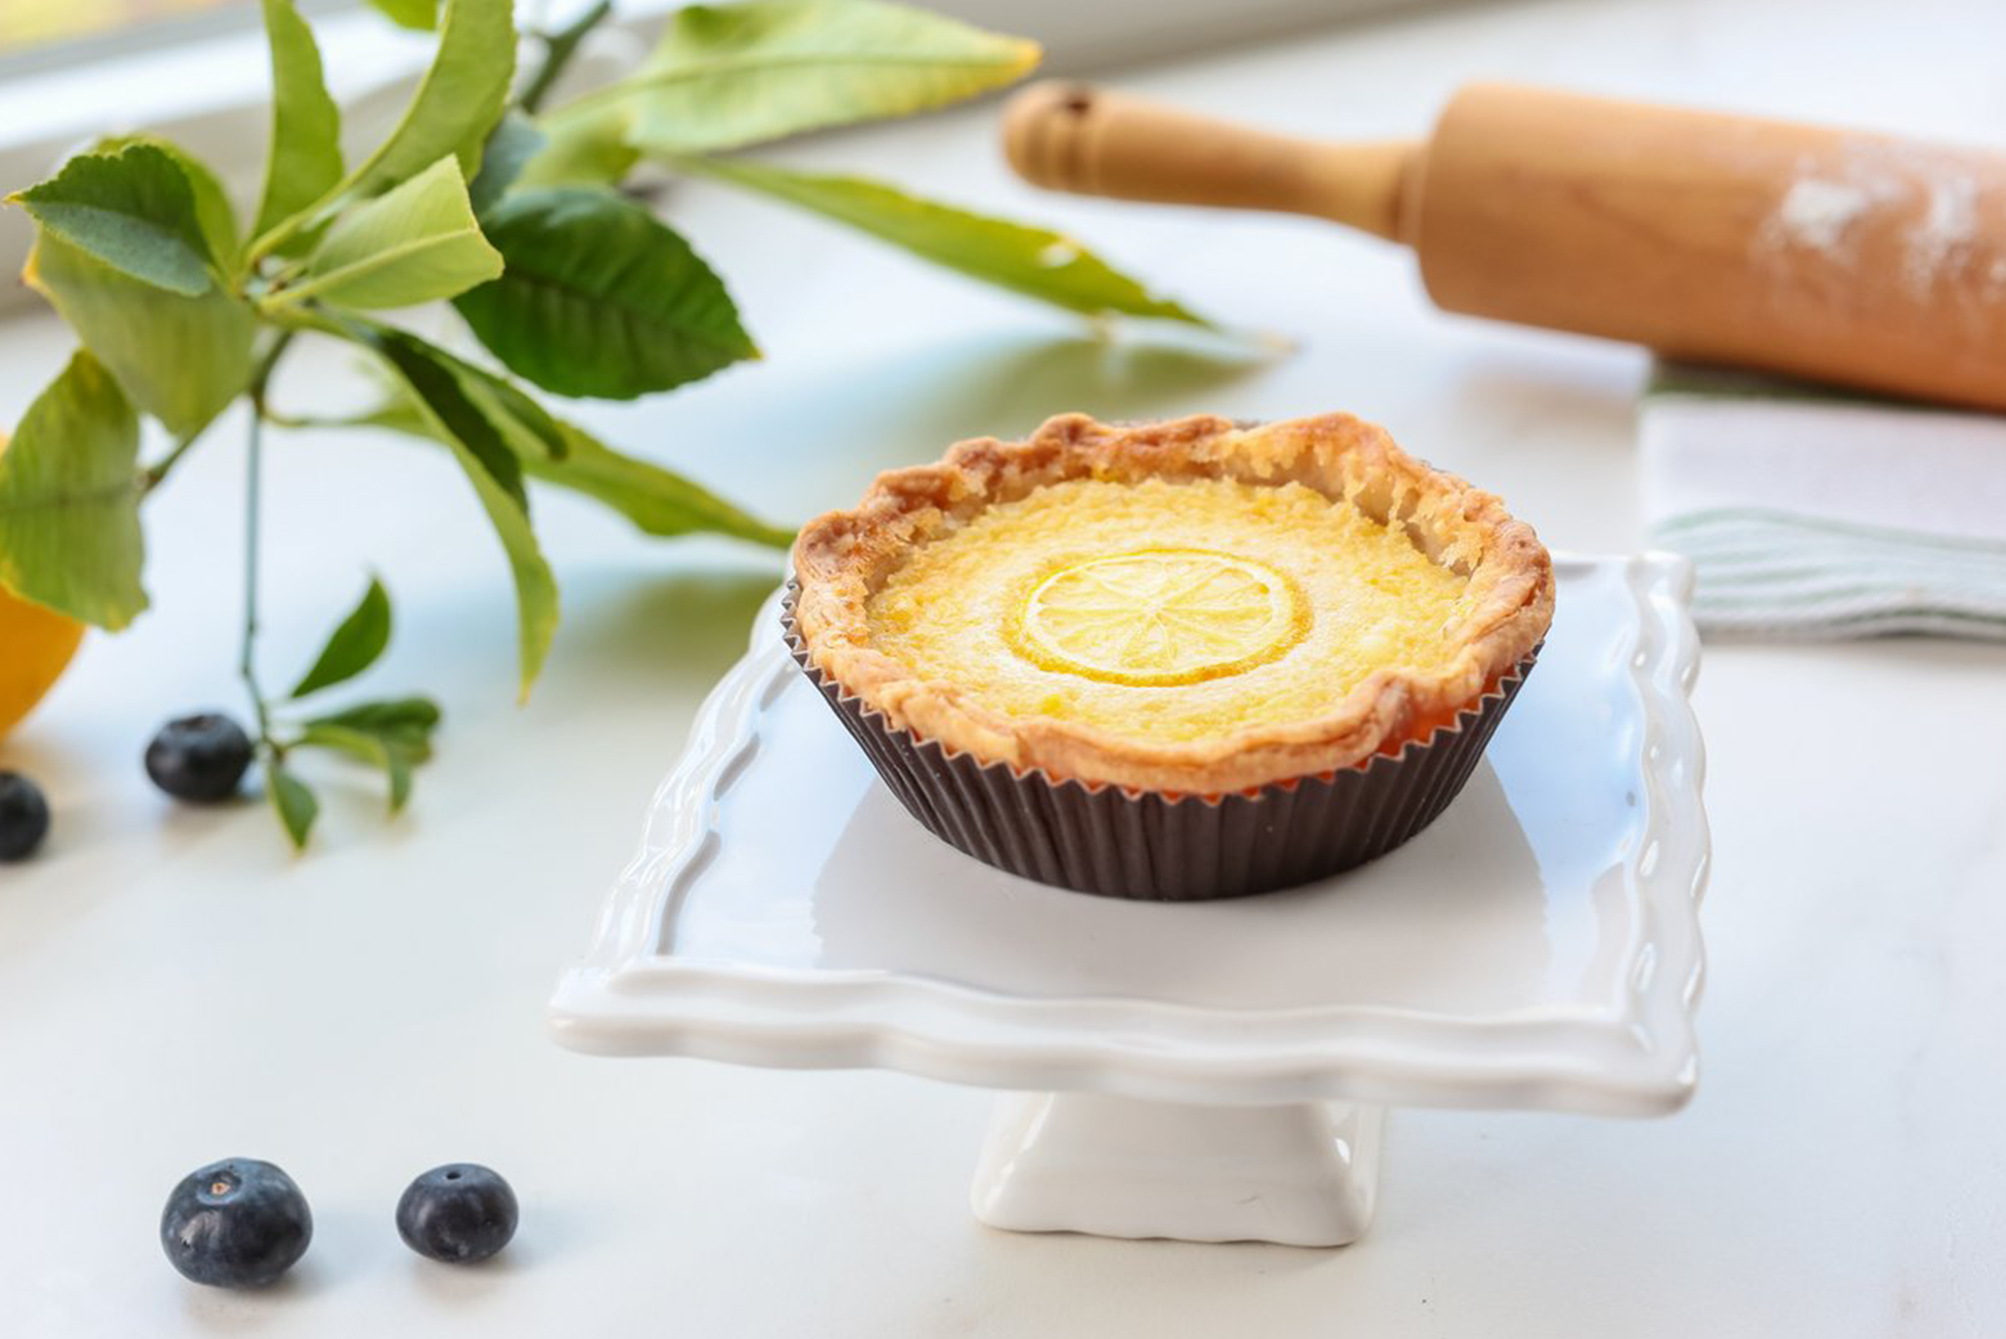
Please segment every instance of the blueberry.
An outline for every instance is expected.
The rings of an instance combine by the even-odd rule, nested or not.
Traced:
[[[146,749],[145,764],[149,776],[160,789],[177,798],[197,802],[217,802],[234,796],[252,759],[252,744],[242,728],[225,714],[210,712],[178,718],[164,725]]]
[[[46,801],[39,787],[29,778],[13,771],[0,771],[0,861],[24,860],[39,847],[49,829],[50,817]]]
[[[171,1263],[186,1277],[200,1284],[232,1288],[259,1288],[274,1282],[304,1254],[312,1237],[312,1218],[306,1199],[294,1181],[276,1165],[255,1159],[226,1159],[198,1169],[183,1179],[170,1195],[161,1219],[160,1240]]]
[[[416,1178],[400,1198],[396,1215],[397,1228],[407,1245],[427,1258],[450,1263],[466,1263],[486,1259],[501,1250],[514,1235],[519,1218],[517,1200],[508,1183],[496,1172],[479,1164],[455,1163],[433,1168]]]

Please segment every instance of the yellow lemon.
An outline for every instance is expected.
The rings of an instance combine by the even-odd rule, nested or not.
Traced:
[[[1014,632],[1020,651],[1047,669],[1075,673],[1101,682],[1138,686],[1193,684],[1238,673],[1277,658],[1301,640],[1309,624],[1306,604],[1295,582],[1267,564],[1231,554],[1188,548],[1153,548],[1092,558],[1059,568],[1039,580],[1026,595]]]
[[[23,601],[0,589],[0,736],[4,736],[45,695],[71,661],[83,634],[83,624],[41,606]],[[5,451],[5,436],[0,434],[0,451]]]

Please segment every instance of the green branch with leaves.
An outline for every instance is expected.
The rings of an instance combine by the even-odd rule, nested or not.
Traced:
[[[611,10],[603,0],[561,31],[528,35],[536,66],[519,80],[511,0],[371,0],[401,25],[437,31],[436,54],[399,122],[372,152],[350,165],[314,33],[290,0],[262,0],[273,79],[270,145],[263,186],[247,230],[211,169],[172,142],[146,135],[104,140],[11,199],[38,229],[25,276],[74,330],[83,347],[28,410],[0,464],[0,585],[20,597],[113,632],[147,609],[141,507],[232,404],[247,403],[245,614],[238,658],[268,797],[296,847],[306,845],[319,803],[288,763],[295,750],[323,750],[382,771],[393,811],[403,807],[440,715],[428,698],[357,701],[332,711],[302,704],[367,672],[391,640],[392,600],[375,579],[286,698],[268,698],[257,677],[259,504],[266,427],[299,423],[269,403],[274,376],[299,338],[339,340],[374,364],[391,393],[340,423],[401,432],[449,451],[493,526],[517,592],[521,694],[537,680],[558,625],[558,585],[531,524],[531,481],[594,499],[652,536],[710,532],[783,548],[792,536],[659,464],[621,452],[553,414],[532,393],[625,400],[665,392],[760,354],[723,282],[685,238],[620,186],[645,159],[820,215],[963,274],[1091,317],[1125,315],[1206,324],[1053,230],[983,216],[864,178],[796,173],[731,151],[819,129],[934,109],[1012,83],[1038,63],[1036,44],[876,0],[771,0],[677,11],[652,55],[629,75],[544,111],[573,57]],[[495,368],[418,337],[381,314],[450,300]],[[143,418],[160,424],[168,444],[150,463],[140,459]]]

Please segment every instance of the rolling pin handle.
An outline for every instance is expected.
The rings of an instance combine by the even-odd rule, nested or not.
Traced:
[[[1421,147],[1413,141],[1320,143],[1223,122],[1129,96],[1065,81],[1042,81],[1019,92],[1006,105],[1003,121],[1004,150],[1015,171],[1029,182],[1050,189],[1133,200],[1282,211],[1330,219],[1394,241],[1400,237],[1403,194]]]

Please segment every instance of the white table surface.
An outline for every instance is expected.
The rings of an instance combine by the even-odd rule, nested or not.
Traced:
[[[1004,1235],[973,1222],[964,1195],[991,1101],[987,1094],[883,1074],[804,1074],[566,1054],[543,1031],[548,988],[589,925],[704,689],[742,649],[745,622],[778,573],[775,559],[716,543],[648,544],[583,504],[543,493],[536,511],[565,590],[565,627],[533,705],[514,708],[512,603],[497,549],[443,456],[389,439],[308,434],[275,443],[268,471],[270,676],[293,675],[375,565],[398,597],[399,635],[374,687],[439,692],[448,724],[407,817],[386,826],[373,784],[328,778],[314,852],[295,861],[260,807],[180,810],[149,789],[137,758],[159,719],[207,703],[239,709],[233,678],[241,447],[223,432],[149,506],[151,612],[125,638],[95,638],[44,709],[0,746],[0,763],[39,775],[58,813],[44,858],[0,871],[0,1142],[11,1170],[0,1216],[0,1334],[23,1337],[729,1335],[1996,1335],[2006,1330],[2006,764],[2006,650],[1933,641],[1711,648],[1700,689],[1716,850],[1699,1097],[1667,1121],[1400,1112],[1388,1130],[1382,1217],[1362,1244],[1331,1252]],[[1006,176],[981,109],[794,146],[790,162],[878,170],[950,197],[1064,222],[1206,311],[1299,341],[1294,358],[1232,364],[1133,330],[1100,345],[1063,318],[941,275],[789,213],[691,186],[671,211],[731,280],[769,359],[648,405],[592,409],[591,422],[787,519],[854,498],[872,472],[975,432],[1020,430],[1052,410],[1277,416],[1343,406],[1384,421],[1415,451],[1498,489],[1558,547],[1623,550],[1638,543],[1631,415],[1644,363],[1636,352],[1437,316],[1401,255],[1312,222],[1039,197]],[[1509,76],[1995,140],[2006,135],[2006,11],[1986,0],[1557,0],[1403,18],[1119,77],[1128,87],[1315,134],[1412,131],[1463,78]],[[280,1161],[314,1200],[316,1241],[290,1283],[250,1297],[184,1285],[154,1242],[159,1204],[184,1170],[233,1153]],[[449,1158],[492,1162],[522,1197],[523,1232],[495,1267],[457,1272],[417,1260],[394,1237],[391,1206],[411,1174]],[[0,326],[0,418],[12,421],[67,353],[61,329],[39,316]],[[298,361],[280,398],[323,398],[348,384],[341,355]]]

